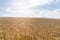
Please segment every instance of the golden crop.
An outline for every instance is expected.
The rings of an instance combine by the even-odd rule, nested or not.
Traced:
[[[0,18],[0,40],[60,40],[60,19],[51,19],[37,18]]]

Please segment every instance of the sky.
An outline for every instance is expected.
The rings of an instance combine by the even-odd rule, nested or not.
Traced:
[[[33,17],[38,18],[59,18],[60,20],[60,0],[0,0],[0,17],[30,17],[35,18]]]

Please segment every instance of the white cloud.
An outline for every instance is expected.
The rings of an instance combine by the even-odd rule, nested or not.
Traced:
[[[55,9],[57,10],[42,10],[38,11],[40,10],[36,11],[37,10],[34,11],[35,15],[35,17],[39,17],[50,18],[60,18],[60,9]]]
[[[54,0],[12,0],[12,2],[8,5],[11,5],[11,7],[10,7],[5,10],[8,14],[3,16],[17,17],[40,17],[53,18],[60,18],[60,15],[59,17],[60,13],[60,9],[54,10],[53,11],[49,10],[33,10],[30,8],[37,6],[38,5],[42,5],[48,3],[50,3]]]
[[[7,16],[14,17],[32,17],[41,18],[39,17],[46,18],[59,18],[60,20],[60,9],[57,9],[52,11],[50,10],[30,10],[32,11],[29,10],[25,11],[21,10],[21,13],[19,10],[18,13],[16,12],[13,14],[12,15],[10,14]],[[29,12],[30,12],[30,13],[29,14]],[[6,16],[6,15],[5,14],[5,16]]]
[[[13,0],[11,3],[11,5],[19,8],[28,8],[35,7],[35,6],[44,4],[52,2],[54,0]]]
[[[10,12],[11,10],[11,8],[7,8],[6,11]]]
[[[29,8],[35,7],[35,6],[44,4],[52,2],[52,0],[11,0],[11,4],[10,1],[8,4],[12,6],[6,9],[7,12],[9,12],[15,13],[16,11],[16,14],[19,13],[21,14],[21,13],[25,14],[23,13],[29,13],[27,14],[31,13],[32,9]]]

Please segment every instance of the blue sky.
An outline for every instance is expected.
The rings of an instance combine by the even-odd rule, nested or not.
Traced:
[[[0,17],[38,17],[41,18],[39,17],[48,18],[60,18],[60,0],[0,0]]]
[[[60,1],[56,2],[58,1],[55,0],[49,4],[47,4],[41,5],[36,7],[35,9],[44,10],[53,10],[60,9]]]

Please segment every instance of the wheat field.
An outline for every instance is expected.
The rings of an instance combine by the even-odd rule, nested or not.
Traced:
[[[40,18],[0,18],[0,40],[60,40],[60,19],[54,19]]]

